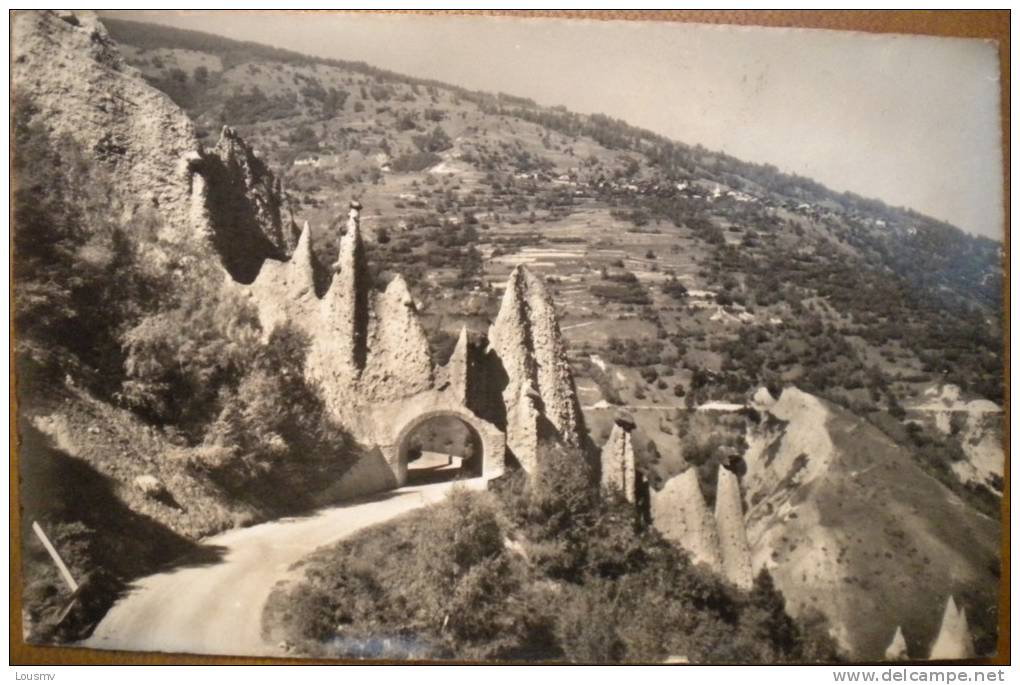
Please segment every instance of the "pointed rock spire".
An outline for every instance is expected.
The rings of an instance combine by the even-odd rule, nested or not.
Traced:
[[[289,296],[296,299],[309,294],[314,294],[314,258],[312,248],[312,238],[310,225],[305,221],[295,248],[288,263],[287,283]]]
[[[638,480],[639,475],[636,468],[634,451],[630,429],[619,423],[615,423],[608,439],[601,451],[601,482],[603,491],[616,490],[620,492],[628,502],[633,503],[637,502]]]
[[[490,329],[489,338],[491,348],[499,355],[508,376],[508,384],[505,393],[517,394],[520,388],[516,387],[534,377],[534,360],[531,354],[530,324],[525,303],[525,292],[524,273],[522,267],[517,267],[509,276],[499,310],[495,320]]]
[[[417,316],[413,299],[403,277],[398,275],[388,285],[384,293],[376,298],[368,345],[370,351],[361,380],[361,391],[367,398],[389,399],[423,391],[432,386],[434,370],[426,334]]]
[[[938,634],[931,650],[930,660],[966,659],[974,656],[974,649],[965,612],[957,607],[954,599],[951,595],[947,602]]]
[[[469,345],[468,334],[466,326],[462,326],[452,354],[445,367],[446,377],[450,385],[450,392],[459,402],[467,404],[468,395]]]
[[[309,332],[317,326],[309,321],[314,319],[315,309],[318,305],[315,295],[314,271],[310,228],[306,222],[298,245],[288,261],[266,260],[249,290],[258,310],[263,333],[267,338],[279,324],[288,321]]]
[[[331,337],[336,339],[328,344],[331,353],[337,355],[336,364],[357,369],[363,369],[367,354],[367,333],[369,317],[371,283],[365,262],[364,249],[360,234],[357,210],[352,209],[348,224],[348,232],[340,241],[339,254],[333,269],[338,271],[326,296],[322,299],[323,318]]]
[[[522,416],[516,406],[524,387],[533,386],[536,395],[534,405],[556,432],[560,440],[569,445],[581,445],[585,431],[574,384],[552,302],[541,280],[520,265],[510,274],[499,312],[489,332],[490,345],[502,362],[507,378],[503,395],[508,417],[507,438],[508,446],[525,469],[530,471],[536,456],[527,452],[538,438],[529,434],[531,422],[517,426],[513,425],[514,417]]]
[[[255,235],[259,233],[272,244],[274,254],[266,255],[280,260],[294,250],[297,231],[281,182],[247,142],[231,127],[224,126],[217,144],[209,153],[204,165],[209,176],[207,180],[217,186],[209,199],[215,199],[212,215],[213,221],[223,224],[222,230],[236,236],[241,229]]]
[[[747,542],[739,481],[736,475],[726,467],[720,466],[718,470],[715,509],[715,516],[719,539],[723,573],[728,580],[743,589],[751,589],[753,581],[750,550]]]
[[[901,661],[909,659],[906,642],[900,626],[897,626],[894,636],[890,644],[886,649],[884,655],[885,659],[891,661]]]
[[[572,445],[580,445],[583,432],[583,420],[554,304],[541,278],[522,267],[526,288],[526,299],[530,313],[531,339],[536,368],[538,389],[543,401],[545,415],[556,428],[565,442]]]
[[[655,526],[664,537],[678,544],[689,552],[694,562],[706,564],[715,571],[721,570],[721,561],[718,536],[715,522],[707,507],[700,486],[696,469],[690,467],[682,473],[668,480],[660,491],[653,493],[651,501],[652,518]]]

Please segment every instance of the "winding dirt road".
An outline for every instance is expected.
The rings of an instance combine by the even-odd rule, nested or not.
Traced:
[[[307,517],[283,519],[246,528],[232,530],[202,541],[214,560],[186,565],[136,581],[127,595],[115,604],[82,646],[101,649],[138,650],[201,654],[256,656],[282,655],[282,649],[261,640],[261,613],[275,583],[286,577],[292,564],[314,550],[372,525],[442,499],[453,483],[443,482],[425,485],[410,486],[319,511]],[[484,486],[481,478],[459,482],[471,488]]]

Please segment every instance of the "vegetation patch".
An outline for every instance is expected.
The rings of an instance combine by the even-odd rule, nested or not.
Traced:
[[[675,656],[701,662],[833,660],[838,656],[823,627],[800,625],[785,612],[784,599],[763,571],[750,592],[742,592],[701,568],[693,566],[685,553],[639,523],[632,507],[611,498],[599,498],[580,454],[547,445],[542,476],[530,481],[518,474],[502,481],[494,492],[479,493],[455,488],[444,502],[369,530],[309,557],[301,566],[302,578],[273,592],[264,613],[263,636],[275,642],[286,641],[297,654],[326,657],[530,660],[594,663],[627,661],[660,662]]]

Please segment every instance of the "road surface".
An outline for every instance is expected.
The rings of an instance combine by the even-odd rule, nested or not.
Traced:
[[[306,517],[282,519],[242,529],[235,529],[202,541],[205,546],[219,551],[219,557],[210,563],[187,565],[137,580],[128,594],[114,605],[82,646],[101,649],[138,650],[201,654],[257,656],[283,655],[280,647],[265,643],[261,637],[261,613],[274,585],[287,576],[290,566],[317,548],[336,541],[361,529],[442,499],[452,485],[451,481],[403,488],[322,510]],[[482,487],[481,478],[460,482],[470,487]]]

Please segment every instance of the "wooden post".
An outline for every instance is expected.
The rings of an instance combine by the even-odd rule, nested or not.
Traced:
[[[76,593],[79,589],[79,585],[74,579],[66,565],[63,561],[54,547],[37,522],[34,521],[32,525],[33,530],[42,543],[54,562],[63,579],[70,589],[72,593]]]

